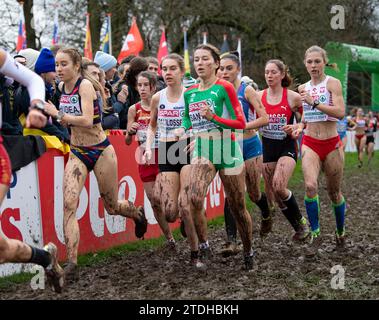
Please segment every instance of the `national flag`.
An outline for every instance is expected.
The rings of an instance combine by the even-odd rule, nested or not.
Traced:
[[[187,36],[187,32],[185,28],[184,31],[184,54],[185,72],[186,76],[187,74],[190,75],[190,63],[188,47]]]
[[[89,58],[87,59],[93,60],[92,47],[91,41],[90,22],[90,15],[88,12],[86,15],[86,34],[84,50],[84,57]]]
[[[242,77],[242,59],[241,44],[241,39],[239,36],[238,41],[237,50],[239,57],[240,66],[239,79]]]
[[[191,77],[190,68],[190,62],[188,46],[187,37],[187,29],[185,28],[183,29],[184,35],[183,34],[184,42],[184,57],[185,71],[185,75],[183,80],[183,84],[185,88],[187,88],[195,84],[197,80]]]
[[[27,47],[26,38],[25,20],[24,16],[23,7],[23,3],[20,3],[19,22],[18,34],[17,41],[16,50],[17,52]]]
[[[104,34],[100,50],[111,55],[112,55],[111,38],[111,14],[109,13],[106,18],[106,23],[105,34]]]
[[[59,36],[58,31],[59,33],[58,15],[58,8],[56,8],[54,16],[54,26],[53,30],[52,45],[57,45],[59,41]]]
[[[157,57],[159,64],[159,71],[158,69],[159,74],[161,73],[160,70],[160,66],[163,58],[169,54],[168,51],[167,43],[165,34],[165,30],[163,26],[162,28],[162,33],[160,41],[159,49],[158,50]]]
[[[137,25],[135,16],[134,18],[133,16],[132,24],[128,34],[126,38],[120,53],[118,57],[119,64],[122,60],[130,55],[137,55],[143,50],[144,46],[143,40]]]
[[[223,38],[223,40],[224,38],[223,43],[221,47],[220,53],[222,54],[228,52],[230,52],[230,48],[227,38],[227,34],[224,34]]]

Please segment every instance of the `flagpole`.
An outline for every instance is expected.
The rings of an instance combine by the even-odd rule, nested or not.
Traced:
[[[207,44],[207,32],[203,32],[203,44]]]
[[[238,41],[237,50],[239,55],[240,69],[239,75],[239,79],[241,79],[242,75],[242,54],[241,43],[241,39],[242,38],[238,37]]]
[[[108,16],[109,30],[109,54],[112,55],[112,34],[111,30],[112,32],[111,25],[111,15],[113,14],[109,13],[108,12]]]

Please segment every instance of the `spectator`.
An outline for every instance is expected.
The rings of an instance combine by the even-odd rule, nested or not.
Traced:
[[[46,101],[51,101],[56,107],[59,105],[60,95],[59,91],[56,90],[55,80],[56,76],[55,67],[55,59],[53,54],[48,48],[43,48],[36,61],[34,67],[35,72],[44,80]],[[70,139],[68,130],[62,126],[54,119],[51,121],[39,130],[48,135],[57,136],[60,140],[68,143]],[[28,91],[25,86],[20,86],[16,91],[14,103],[20,114],[27,116],[29,109],[29,105],[28,101],[30,100]]]
[[[126,129],[128,110],[130,106],[140,101],[140,97],[137,88],[137,77],[139,73],[148,69],[148,63],[146,59],[141,57],[136,57],[131,60],[129,69],[125,74],[124,78],[119,81],[113,86],[114,92],[114,97],[117,101],[113,105],[114,110],[119,114],[120,124],[120,129]]]
[[[25,66],[29,69],[33,71],[35,71],[35,64],[37,60],[40,53],[39,52],[39,51],[32,49],[28,48],[26,49],[20,50],[18,54],[24,56],[26,59],[26,64]]]
[[[119,129],[119,121],[118,114],[114,112],[112,98],[109,91],[106,87],[105,73],[98,64],[89,60],[88,61],[83,58],[82,61],[83,74],[89,75],[95,78],[101,85],[103,89],[103,92],[97,92],[100,107],[102,114],[102,126],[104,130],[109,129]]]
[[[148,71],[155,73],[157,76],[157,84],[156,89],[157,87],[157,92],[165,88],[166,86],[166,85],[162,76],[160,75],[159,70],[159,63],[157,58],[149,56],[151,57],[147,57],[146,59],[149,64],[148,69]]]

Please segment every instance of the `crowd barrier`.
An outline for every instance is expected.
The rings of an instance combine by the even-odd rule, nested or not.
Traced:
[[[17,239],[38,247],[42,247],[47,243],[51,241],[57,244],[60,260],[65,260],[66,254],[63,227],[63,180],[64,168],[68,155],[54,149],[49,149],[46,153],[37,160],[13,174],[11,186],[0,210],[0,234],[8,238]],[[81,194],[77,212],[76,214],[80,225],[80,239],[79,254],[95,252],[137,240],[134,234],[134,221],[122,217],[109,215],[104,208],[99,192],[95,176],[92,171],[86,181],[85,186]],[[138,205],[144,205],[146,214],[149,224],[145,239],[159,237],[161,232],[153,214],[150,203],[144,192],[142,183],[139,177],[135,155],[137,145],[134,141],[131,146],[126,146],[122,135],[110,135],[109,139],[114,147],[118,158],[119,198],[128,200]],[[224,196],[221,180],[217,175],[210,186],[204,203],[208,220],[219,215],[223,214]],[[0,268],[0,276],[4,276],[31,270],[31,264],[2,264]],[[178,221],[170,225],[175,229],[180,225]]]

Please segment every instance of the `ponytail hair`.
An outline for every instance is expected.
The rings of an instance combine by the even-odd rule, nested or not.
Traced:
[[[305,51],[304,62],[306,61],[306,58],[309,53],[315,52],[320,53],[327,67],[329,67],[337,71],[339,71],[338,66],[336,63],[329,63],[328,55],[327,54],[326,50],[316,45],[310,47]]]
[[[284,78],[283,78],[281,83],[282,87],[288,88],[292,86],[293,82],[293,78],[290,75],[288,66],[284,64],[284,62],[278,59],[271,59],[266,63],[266,67],[269,64],[275,64],[279,70],[283,75],[284,72]]]

